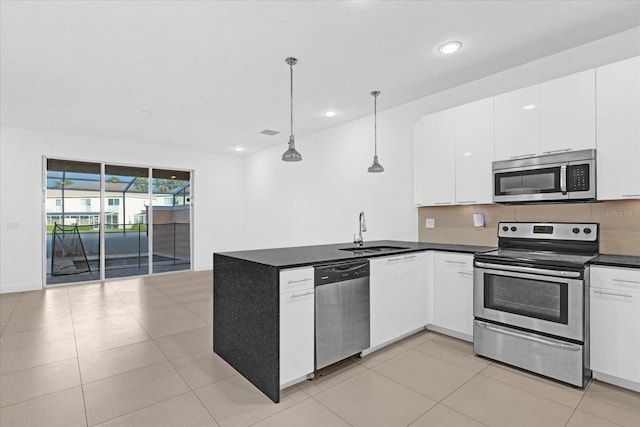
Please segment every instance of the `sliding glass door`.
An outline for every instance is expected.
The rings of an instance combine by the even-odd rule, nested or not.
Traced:
[[[46,160],[46,281],[47,285],[158,273],[191,268],[191,172],[51,159]]]
[[[48,159],[46,177],[46,284],[54,284],[93,280],[101,279],[100,258],[100,163],[91,163]]]
[[[149,197],[148,186],[149,168],[144,168],[110,165],[105,165],[104,182],[104,213],[105,217],[104,234],[105,258],[105,278],[149,274],[149,235],[146,222]]]
[[[191,181],[189,172],[179,172],[154,168],[153,173],[152,221],[153,247],[153,273],[189,269],[190,265],[191,230],[190,226],[191,220],[190,197]]]

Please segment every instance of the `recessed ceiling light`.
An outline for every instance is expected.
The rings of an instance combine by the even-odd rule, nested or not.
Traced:
[[[324,113],[326,117],[333,117],[337,116],[337,112],[335,111],[327,111]]]
[[[530,104],[523,106],[523,109],[526,110],[532,110],[536,108],[536,105],[532,104]]]
[[[240,152],[244,150],[242,147],[238,146],[236,148],[235,146],[235,151],[238,152]]]
[[[451,41],[444,43],[438,47],[438,51],[445,54],[450,54],[457,51],[457,50],[461,48],[462,44],[461,42],[457,41]]]

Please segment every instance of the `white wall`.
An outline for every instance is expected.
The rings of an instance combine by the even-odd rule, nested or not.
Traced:
[[[246,159],[245,200],[247,248],[257,248],[344,242],[349,242],[356,231],[358,211],[366,212],[368,230],[365,234],[365,241],[379,239],[418,240],[417,209],[413,207],[412,185],[412,129],[417,120],[423,115],[627,58],[640,54],[640,26],[630,30],[547,57],[390,109],[378,112],[378,155],[386,171],[380,174],[366,173],[373,156],[373,115],[309,136],[296,138],[296,147],[303,157],[303,162],[287,164],[279,159],[287,147],[288,135],[277,136],[283,141],[279,146],[254,154]],[[384,109],[385,87],[371,87],[381,91],[377,107]],[[362,102],[373,104],[372,97],[363,92]]]
[[[42,194],[43,178],[42,174],[43,156],[89,161],[194,170],[193,202],[195,227],[193,267],[198,270],[212,268],[212,253],[216,251],[237,250],[243,248],[243,239],[237,235],[242,230],[243,216],[243,185],[242,158],[198,152],[189,152],[178,147],[174,149],[123,141],[107,140],[2,127],[0,133],[0,292],[22,291],[42,288],[43,252],[43,239]]]

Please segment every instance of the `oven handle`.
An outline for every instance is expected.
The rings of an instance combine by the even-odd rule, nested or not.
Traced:
[[[579,278],[581,274],[580,272],[555,270],[535,268],[529,267],[523,267],[500,264],[493,264],[477,261],[476,260],[475,266],[483,268],[488,268],[490,269],[524,273],[540,274],[560,277]]]
[[[490,326],[487,323],[478,321],[476,319],[476,324],[480,327],[484,328],[493,332],[499,333],[503,334],[532,341],[553,347],[560,348],[567,350],[574,351],[578,351],[582,348],[577,345],[568,344],[564,344],[552,341],[546,340],[542,338],[536,337],[526,334],[522,334],[515,332],[502,329]]]

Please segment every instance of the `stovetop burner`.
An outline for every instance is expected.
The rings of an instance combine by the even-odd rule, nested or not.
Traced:
[[[591,260],[597,256],[599,248],[599,223],[544,223],[522,222],[500,222],[498,226],[498,250],[477,254],[475,258],[480,261],[512,264],[517,263],[562,267],[582,268]]]
[[[510,249],[499,249],[492,251],[478,254],[477,259],[489,262],[517,261],[529,264],[542,265],[567,266],[583,266],[596,257],[598,255],[580,255],[554,252],[550,251],[537,251]]]

